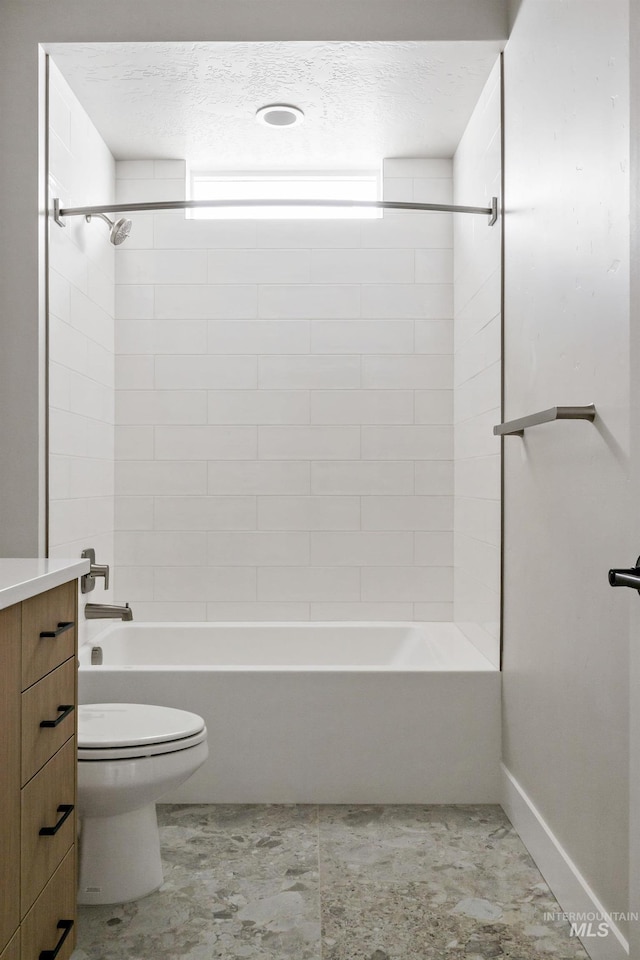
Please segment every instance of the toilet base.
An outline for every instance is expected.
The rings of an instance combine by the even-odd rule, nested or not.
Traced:
[[[83,817],[81,823],[78,904],[111,904],[136,900],[157,890],[163,882],[159,839],[155,803],[151,803],[133,811],[110,817]]]

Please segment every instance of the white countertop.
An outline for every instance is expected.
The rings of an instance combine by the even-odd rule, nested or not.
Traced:
[[[40,593],[79,577],[89,571],[90,563],[88,559],[5,558],[0,558],[0,610]]]

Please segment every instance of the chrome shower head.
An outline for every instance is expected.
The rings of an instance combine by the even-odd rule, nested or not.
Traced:
[[[109,237],[110,241],[113,245],[119,245],[129,236],[132,224],[131,220],[123,217],[115,221],[110,220],[107,216],[101,213],[92,214],[102,219],[110,226],[110,233]],[[91,221],[93,215],[89,214],[85,217],[87,223]]]

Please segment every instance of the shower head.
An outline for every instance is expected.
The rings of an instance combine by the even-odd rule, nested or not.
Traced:
[[[123,217],[115,221],[110,220],[107,216],[101,213],[92,214],[88,214],[85,218],[87,222],[91,222],[92,216],[96,216],[104,220],[110,226],[110,233],[109,237],[110,241],[113,245],[119,245],[128,237],[131,230],[132,222],[128,219]]]

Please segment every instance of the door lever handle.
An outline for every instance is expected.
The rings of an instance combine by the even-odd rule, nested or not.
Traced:
[[[610,569],[608,573],[609,584],[613,587],[629,587],[636,590],[640,593],[640,557],[639,557],[634,568],[620,569]]]

